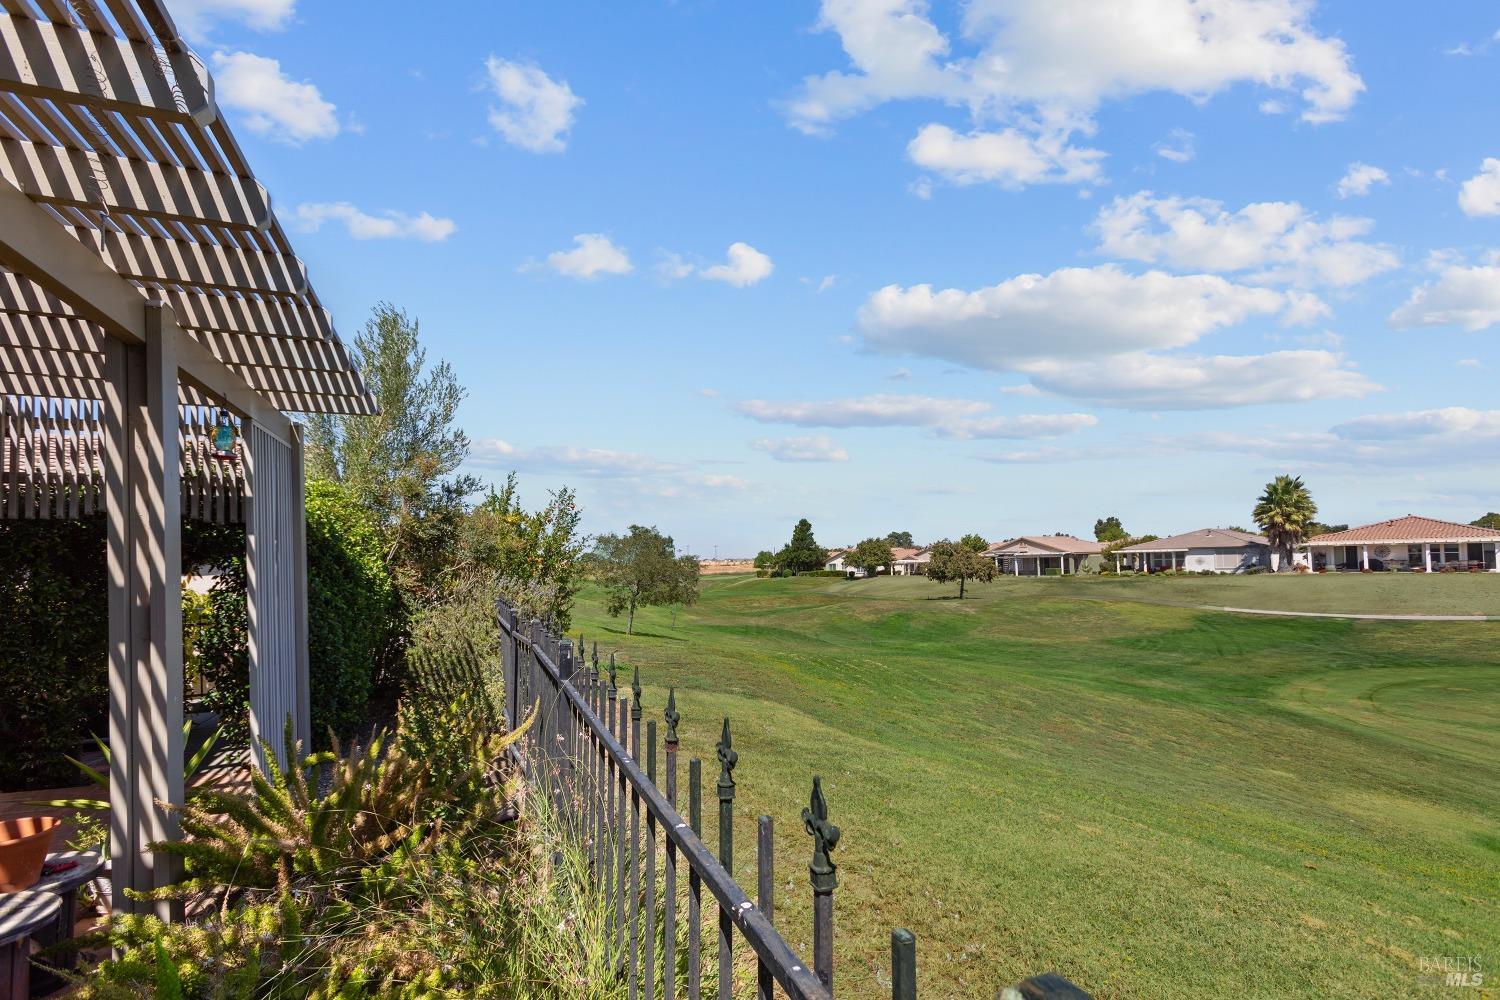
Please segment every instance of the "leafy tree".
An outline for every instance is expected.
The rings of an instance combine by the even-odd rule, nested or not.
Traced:
[[[1105,518],[1097,519],[1094,526],[1094,533],[1096,540],[1102,543],[1108,543],[1118,541],[1129,537],[1122,525],[1120,518],[1114,514]]]
[[[1470,523],[1472,526],[1490,528],[1500,530],[1500,513],[1490,512]]]
[[[1267,537],[1272,549],[1281,553],[1283,570],[1291,569],[1293,549],[1307,537],[1308,527],[1314,522],[1318,509],[1302,479],[1285,474],[1278,476],[1266,486],[1251,515]]]
[[[761,550],[755,557],[753,563],[755,569],[770,569],[774,567],[776,563],[776,553],[769,550]]]
[[[669,603],[673,608],[672,625],[675,629],[677,611],[680,607],[691,606],[697,603],[699,596],[699,587],[701,575],[701,566],[699,557],[685,554],[678,557],[675,564],[675,570],[671,582],[671,591]]]
[[[1325,534],[1333,533],[1348,530],[1349,526],[1347,523],[1343,524],[1329,524],[1313,521],[1308,524],[1306,529],[1305,536],[1309,538]]]
[[[599,579],[607,594],[606,612],[614,618],[627,613],[627,634],[633,634],[633,622],[637,607],[666,605],[676,602],[683,594],[681,578],[682,572],[672,537],[661,534],[656,528],[632,525],[626,535],[605,535],[596,540],[594,550]]]
[[[933,545],[931,550],[932,556],[927,572],[928,578],[938,583],[959,583],[959,599],[964,598],[967,581],[989,582],[994,580],[998,572],[994,561],[982,554],[982,549],[977,550],[969,544],[943,540]],[[979,536],[964,536],[969,539]]]
[[[870,538],[860,542],[846,558],[846,563],[873,576],[881,566],[889,569],[893,560],[892,546],[886,539]]]
[[[913,534],[909,531],[901,531],[899,532],[892,532],[887,535],[885,539],[886,543],[895,548],[899,547],[906,548],[914,547]]]
[[[983,554],[987,549],[989,544],[984,537],[976,533],[970,533],[961,537],[959,544],[970,551]]]
[[[777,555],[777,563],[784,570],[795,574],[822,568],[825,560],[826,552],[815,540],[811,523],[804,517],[795,525],[790,541]]]
[[[402,596],[418,611],[438,602],[449,573],[454,539],[466,510],[464,501],[480,487],[477,479],[456,472],[469,453],[469,438],[453,423],[465,392],[446,361],[429,367],[416,320],[389,303],[380,303],[353,342],[350,356],[380,409],[376,415],[314,415],[308,423],[309,476],[338,482],[371,515],[382,542],[384,559]]]

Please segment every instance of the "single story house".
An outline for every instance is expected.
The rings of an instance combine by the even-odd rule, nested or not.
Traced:
[[[1270,567],[1270,548],[1267,538],[1261,535],[1233,529],[1206,528],[1183,534],[1122,547],[1116,554],[1116,569],[1124,559],[1129,567],[1139,572],[1149,572],[1171,569],[1225,573],[1240,573],[1253,567]]]
[[[1398,569],[1432,572],[1444,569],[1497,571],[1497,550],[1500,546],[1500,530],[1411,515],[1313,537],[1305,543],[1295,557],[1298,563],[1331,570]]]
[[[892,575],[925,575],[932,557],[930,547],[912,548],[901,547],[893,549],[893,564],[891,569]]]
[[[825,570],[833,572],[848,572],[850,568],[846,561],[853,551],[852,547],[830,550],[827,554],[825,565]]]
[[[1082,539],[1066,534],[1023,536],[991,545],[984,553],[995,562],[1000,572],[1015,575],[1075,574],[1084,566],[1099,567],[1103,547],[1101,543]]]
[[[853,566],[848,561],[856,549],[852,547],[829,551],[825,566],[825,570],[844,573],[852,578],[863,578],[870,575],[866,570]],[[876,575],[884,573],[903,575],[910,573],[910,560],[927,550],[911,547],[894,547],[892,550],[893,566],[876,566]]]

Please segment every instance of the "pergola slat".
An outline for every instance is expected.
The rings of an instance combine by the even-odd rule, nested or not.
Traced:
[[[217,117],[210,78],[202,62],[189,52],[166,53],[163,58],[173,77],[169,80],[156,50],[151,44],[86,31],[67,24],[0,15],[0,89],[132,114],[206,126]]]
[[[148,162],[54,146],[0,139],[0,173],[35,200],[112,212],[124,212],[178,222],[208,224],[247,229],[265,229],[271,222],[270,198],[260,185],[235,177],[153,162]]]
[[[297,296],[307,291],[306,273],[300,261],[278,255],[248,251],[213,244],[193,243],[100,230],[71,227],[71,234],[95,251],[117,273],[128,278],[155,284],[175,284],[219,290]]]

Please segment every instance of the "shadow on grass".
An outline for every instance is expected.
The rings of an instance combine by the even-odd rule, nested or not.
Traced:
[[[628,633],[623,629],[606,625],[602,629],[608,633],[624,636],[628,635],[633,638],[638,637],[662,639],[672,641],[683,642],[687,641],[686,637],[645,631],[640,631],[632,633]]]

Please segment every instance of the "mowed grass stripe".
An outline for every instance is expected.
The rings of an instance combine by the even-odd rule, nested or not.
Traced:
[[[888,930],[901,924],[918,933],[924,995],[992,996],[997,986],[1046,969],[1058,969],[1102,997],[1418,996],[1417,957],[1456,954],[1500,955],[1500,753],[1500,629],[1492,623],[1407,623],[1249,618],[1110,596],[1111,581],[1005,580],[959,603],[925,580],[770,580],[705,578],[702,604],[677,614],[654,608],[638,617],[638,636],[626,638],[590,592],[580,602],[580,627],[643,671],[648,711],[660,712],[668,684],[678,686],[685,756],[704,756],[707,794],[717,772],[712,750],[723,714],[732,715],[739,758],[737,874],[752,885],[754,815],[777,817],[778,923],[794,946],[808,946],[810,846],[798,819],[813,773],[823,774],[834,821],[842,827],[837,951],[841,995],[887,995]],[[1168,601],[1180,582],[1194,604],[1213,579],[1145,582]],[[1500,580],[1459,578],[1471,590],[1452,599],[1481,604]],[[1340,592],[1360,610],[1358,586],[1387,578],[1347,577]]]

